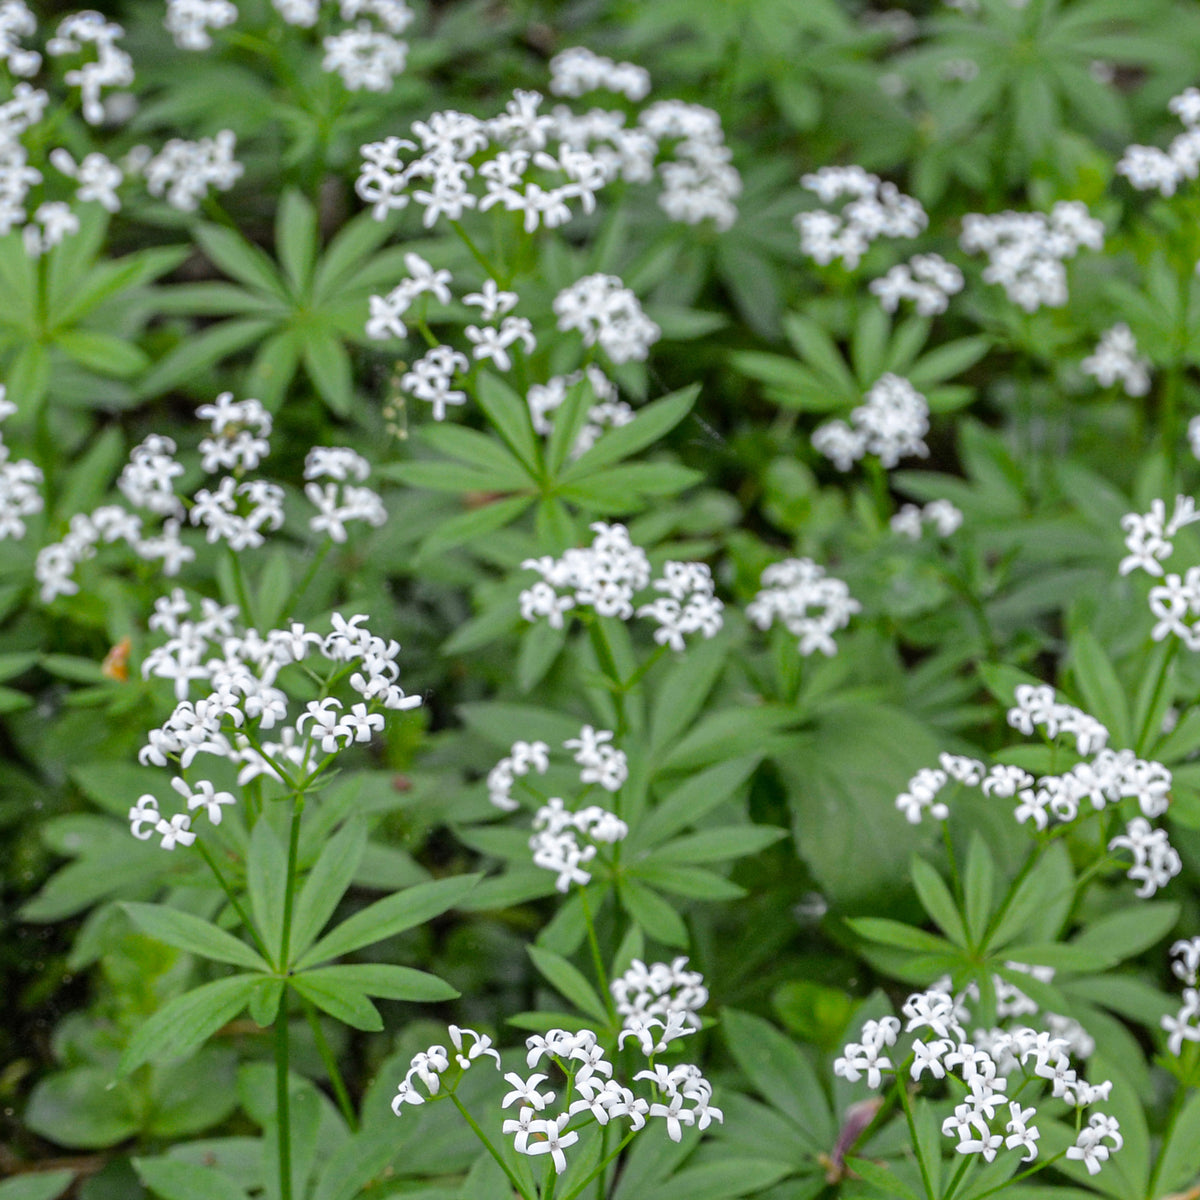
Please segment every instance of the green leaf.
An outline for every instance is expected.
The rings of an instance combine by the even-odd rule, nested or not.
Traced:
[[[160,360],[147,374],[138,387],[138,396],[153,397],[169,391],[185,381],[191,379],[208,368],[261,339],[276,329],[278,321],[267,318],[244,318],[222,322],[188,338]]]
[[[55,1200],[65,1192],[75,1178],[75,1171],[68,1170],[36,1171],[0,1183],[0,1200]]]
[[[533,503],[532,495],[493,500],[443,521],[422,543],[414,563],[418,566],[435,558],[446,550],[461,545],[467,545],[515,522]]]
[[[982,940],[991,911],[994,897],[995,865],[983,837],[977,831],[971,837],[964,877],[965,912],[967,928],[972,942],[976,944]]]
[[[142,1101],[137,1088],[128,1080],[113,1081],[111,1066],[84,1065],[51,1072],[37,1082],[22,1115],[23,1127],[59,1145],[78,1150],[100,1149],[117,1145],[138,1133],[143,1127]]]
[[[1128,745],[1133,739],[1130,724],[1129,708],[1125,692],[1111,661],[1090,629],[1081,629],[1071,639],[1071,669],[1078,683],[1084,709],[1108,728],[1116,745]]]
[[[729,649],[729,637],[720,635],[688,648],[688,652],[670,665],[655,693],[651,719],[651,751],[655,756],[688,727],[702,707],[724,666]]]
[[[723,1009],[721,1016],[721,1028],[730,1052],[750,1082],[763,1098],[793,1121],[811,1153],[825,1153],[834,1141],[836,1132],[827,1100],[816,1073],[802,1050],[772,1025],[760,1017],[732,1009]]]
[[[941,937],[901,922],[886,918],[861,917],[847,920],[847,924],[854,932],[867,941],[928,954],[953,954],[954,948],[951,943]]]
[[[261,1028],[266,1028],[274,1023],[283,994],[284,980],[281,976],[270,976],[259,979],[248,1003],[248,1011],[251,1019]]]
[[[719,826],[676,839],[657,848],[651,856],[651,861],[685,863],[706,863],[738,858],[756,853],[787,835],[787,831],[778,827],[761,825]]]
[[[628,913],[641,927],[645,934],[673,947],[686,947],[688,943],[687,928],[675,908],[646,886],[627,877],[622,880],[620,891],[621,902]]]
[[[559,477],[559,482],[563,484],[583,479],[632,455],[652,444],[677,425],[692,408],[699,393],[698,383],[669,395],[644,407],[631,423],[607,431],[594,446],[566,469]]]
[[[915,388],[922,391],[929,389],[962,372],[978,361],[989,351],[991,343],[988,338],[980,336],[957,339],[937,347],[926,354],[904,372]]]
[[[342,1023],[367,1032],[377,1032],[383,1028],[382,1016],[363,990],[347,981],[336,977],[330,978],[318,972],[303,972],[288,978],[288,985],[322,1010]]]
[[[55,344],[72,359],[88,369],[120,378],[127,378],[145,369],[149,361],[144,352],[138,347],[123,339],[110,334],[89,330],[72,329],[60,331],[54,338]]]
[[[1200,1093],[1194,1093],[1178,1114],[1156,1164],[1151,1195],[1162,1196],[1176,1192],[1194,1183],[1200,1172]],[[1,1189],[0,1200],[6,1200]]]
[[[325,328],[309,328],[304,331],[302,358],[309,376],[322,398],[336,415],[348,416],[354,402],[353,373],[349,355],[339,339]]]
[[[915,890],[926,912],[951,941],[965,947],[967,943],[966,929],[949,888],[934,867],[915,854],[910,863],[910,871]]]
[[[303,886],[297,899],[292,925],[291,950],[293,958],[300,956],[310,947],[332,915],[342,897],[349,888],[366,851],[367,835],[366,823],[360,818],[352,818],[326,843]]]
[[[22,417],[28,419],[38,412],[49,388],[51,368],[50,358],[46,348],[41,342],[28,341],[22,347],[13,360],[8,364],[5,379],[8,401],[17,405]]]
[[[78,288],[74,289],[61,307],[56,307],[54,311],[55,329],[69,328],[105,301],[123,291],[137,287],[171,271],[188,257],[190,246],[170,246],[129,254],[115,260],[100,262],[94,265]]]
[[[793,1166],[785,1161],[767,1161],[757,1158],[738,1158],[723,1156],[721,1160],[686,1167],[670,1178],[656,1185],[653,1192],[654,1200],[731,1200],[760,1192],[792,1172]]]
[[[126,902],[120,905],[141,931],[170,946],[210,959],[262,971],[269,970],[269,964],[250,947],[223,929],[190,913],[153,904]]]
[[[120,1060],[118,1075],[126,1075],[145,1062],[187,1057],[246,1006],[260,978],[249,974],[233,976],[206,984],[172,1000],[144,1021],[134,1034]]]
[[[884,1195],[902,1200],[920,1200],[918,1194],[893,1171],[887,1165],[849,1154],[845,1160],[846,1166],[869,1185],[881,1191]]]
[[[812,366],[827,377],[845,397],[852,397],[859,393],[858,384],[848,369],[839,350],[824,328],[816,320],[801,314],[793,313],[784,318],[784,328],[788,339],[800,355]]]
[[[285,188],[280,198],[275,225],[276,250],[286,276],[298,299],[307,292],[318,247],[317,215],[312,205],[297,189]]]
[[[491,474],[495,480],[494,489],[504,491],[525,488],[536,482],[527,468],[501,443],[473,429],[442,423],[436,423],[422,427],[420,434],[421,440],[447,457],[460,460],[479,471]]]
[[[195,228],[194,236],[209,259],[226,273],[249,287],[269,294],[286,302],[290,297],[279,275],[276,265],[265,252],[243,238],[234,230],[219,225],[201,224]]]
[[[480,875],[462,875],[413,887],[376,902],[339,925],[302,956],[296,965],[300,970],[382,940],[427,921],[453,907],[468,894],[480,879]]]
[[[342,986],[373,996],[395,1000],[424,1003],[446,1001],[460,996],[459,991],[435,975],[424,971],[398,965],[381,963],[357,963],[315,968],[301,972],[296,977],[333,987]]]
[[[732,883],[723,876],[705,868],[692,866],[674,866],[652,860],[646,860],[627,868],[627,873],[641,880],[657,891],[665,892],[691,899],[711,901],[722,901],[740,898],[746,894],[746,889]]]
[[[1106,949],[1083,947],[1068,943],[1031,943],[1012,946],[1005,950],[1006,958],[1027,965],[1052,967],[1058,970],[1076,972],[1092,972],[1106,969],[1119,961],[1119,956],[1113,956]]]
[[[749,778],[761,760],[758,754],[730,759],[690,776],[666,793],[636,825],[629,840],[630,852],[658,844],[689,825],[700,820],[712,809],[730,799]]]
[[[1107,914],[1090,923],[1070,944],[1078,950],[1106,956],[1106,966],[1111,966],[1151,948],[1167,936],[1178,922],[1181,910],[1179,902],[1146,902]]]
[[[348,285],[353,286],[361,262],[369,256],[391,235],[390,223],[375,220],[368,211],[360,214],[343,226],[331,241],[314,272],[312,294],[315,303],[322,304]]]
[[[991,953],[1003,947],[1018,935],[1029,932],[1046,914],[1061,911],[1060,924],[1072,902],[1074,890],[1074,877],[1068,853],[1061,842],[1055,842],[1047,850],[1034,868],[1019,885],[987,943],[987,951]],[[1040,928],[1041,936],[1053,936],[1057,931],[1057,924],[1054,929]]]
[[[505,382],[489,372],[480,372],[477,383],[477,399],[493,426],[514,453],[537,479],[541,473],[541,448],[532,427],[528,406],[524,399]]]
[[[134,1158],[133,1163],[141,1182],[164,1200],[246,1200],[246,1192],[229,1176],[215,1169],[164,1157],[160,1158]]]
[[[251,910],[262,942],[273,954],[278,952],[283,925],[284,897],[287,875],[287,859],[285,851],[265,815],[255,825],[250,841],[247,865],[247,888],[251,904]]]
[[[526,949],[535,966],[557,991],[584,1013],[603,1024],[608,1023],[608,1014],[601,998],[583,974],[567,960],[560,955],[533,945],[527,945]]]

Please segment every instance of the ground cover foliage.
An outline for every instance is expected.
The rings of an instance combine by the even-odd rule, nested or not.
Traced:
[[[844,0],[409,4],[404,0],[169,0],[88,11],[0,2],[0,995],[0,1200],[245,1200],[901,1197],[907,1200],[1194,1197],[1200,1184],[1200,539],[1200,280],[1200,11],[1183,0],[984,0],[875,6]]]

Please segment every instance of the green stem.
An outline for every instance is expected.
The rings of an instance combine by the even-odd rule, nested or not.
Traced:
[[[1040,860],[1045,850],[1045,844],[1040,844],[1033,854],[1029,855],[1010,885],[1001,903],[990,919],[981,939],[980,946],[987,946],[991,937],[999,926],[1016,895],[1018,889]]]
[[[238,602],[242,610],[244,621],[251,626],[254,622],[254,614],[250,604],[245,578],[238,555],[230,549],[228,553]]]
[[[333,544],[332,538],[327,538],[317,553],[297,588],[292,591],[291,602],[294,607],[298,600],[302,597],[322,566]]]
[[[899,1094],[909,1131],[910,1140],[914,1150],[928,1200],[937,1200],[931,1178],[919,1148],[919,1144],[911,1102],[903,1077],[899,1081]],[[906,1064],[904,1074],[908,1073]]]
[[[451,220],[450,225],[485,272],[488,277],[493,279],[499,284],[492,266],[467,233],[459,221]]]
[[[942,820],[943,841],[946,849],[955,896],[961,905],[963,902],[964,892],[958,868],[952,840],[950,834],[948,820]]]
[[[598,981],[610,1022],[614,1028],[618,1025],[617,1014],[595,929],[586,886],[579,885],[579,889],[589,944]]]
[[[358,1120],[348,1091],[334,1055],[323,1032],[315,1007],[307,998],[302,998],[303,1007],[319,1054],[328,1074],[340,1110],[351,1132],[356,1132],[358,1128]]]
[[[570,1192],[565,1195],[561,1200],[573,1200],[580,1195],[591,1181],[602,1174],[614,1159],[619,1156],[635,1135],[635,1131],[631,1130],[611,1153],[604,1157],[591,1173],[587,1176]]]
[[[1166,652],[1161,663],[1149,704],[1146,711],[1143,728],[1139,731],[1135,746],[1138,754],[1145,753],[1149,747],[1148,743],[1152,732],[1150,726],[1159,702],[1179,645],[1179,638],[1171,637],[1168,642]]]
[[[286,991],[275,1020],[275,1057],[278,1151],[280,1184],[280,1200],[292,1200],[290,1121],[288,1086],[288,1072],[289,1060],[287,996]],[[290,942],[296,883],[299,837],[304,800],[303,792],[297,792],[294,798],[290,819],[289,844],[278,964],[280,973],[290,974]]]
[[[963,1158],[955,1172],[946,1191],[943,1194],[941,1200],[951,1200],[961,1183],[966,1171],[972,1164],[974,1160],[969,1154]]]
[[[281,971],[290,971],[290,940],[296,885],[299,839],[301,823],[300,818],[304,808],[304,792],[298,792],[295,797],[290,818],[289,843],[280,946],[279,965]]]
[[[449,1092],[448,1095],[464,1119],[488,1152],[501,1168],[517,1192],[526,1200],[534,1200],[529,1195],[505,1160],[475,1120],[461,1103],[454,1092]]]
[[[1047,1168],[1065,1156],[1065,1150],[1051,1158],[1041,1161],[1001,1183],[980,1192],[975,1193],[973,1200],[981,1200],[1027,1177]]]
[[[280,1200],[292,1200],[292,1181],[290,1139],[290,1106],[288,1085],[289,1039],[286,990],[275,1021],[276,1112],[278,1144]]]
[[[243,924],[249,933],[262,957],[271,963],[271,955],[241,902],[220,871],[210,851],[202,839],[197,839],[196,845]]]

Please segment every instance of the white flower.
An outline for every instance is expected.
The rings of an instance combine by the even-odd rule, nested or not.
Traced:
[[[553,303],[560,331],[579,330],[586,346],[599,345],[614,363],[646,359],[650,346],[662,335],[659,327],[645,315],[634,293],[615,276],[596,274],[581,279],[558,294]]]

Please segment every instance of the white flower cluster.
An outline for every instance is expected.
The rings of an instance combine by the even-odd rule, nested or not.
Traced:
[[[675,101],[662,101],[643,111],[636,127],[626,129],[624,113],[594,109],[580,117],[561,104],[548,113],[541,112],[543,98],[538,92],[517,90],[502,113],[487,119],[450,110],[411,124],[412,139],[393,136],[361,147],[363,160],[355,190],[379,219],[416,201],[424,210],[423,224],[431,229],[442,215],[455,222],[468,210],[484,211],[498,205],[511,212],[521,212],[526,232],[561,226],[572,218],[575,204],[582,212],[593,212],[598,192],[617,179],[638,183],[651,182],[660,153],[667,159],[658,167],[663,189],[659,202],[671,218],[693,224],[711,217],[723,229],[737,216],[733,202],[740,191],[740,177],[730,163],[718,116],[708,109]]]
[[[597,402],[589,406],[587,417],[569,453],[570,460],[577,459],[594,446],[606,429],[619,427],[634,421],[635,413],[631,406],[620,400],[617,387],[596,364],[590,364],[583,370],[553,377],[544,384],[534,384],[528,390],[526,398],[534,431],[548,438],[555,427],[551,416],[565,401],[571,389],[586,379]]]
[[[948,309],[949,298],[963,290],[964,278],[960,269],[937,254],[914,255],[910,262],[895,265],[883,276],[870,282],[869,290],[878,297],[885,311],[892,313],[897,310],[901,301],[912,301],[919,316],[932,316],[944,313]]]
[[[1200,520],[1194,499],[1178,494],[1170,519],[1166,515],[1165,502],[1159,498],[1152,501],[1151,511],[1145,514],[1126,514],[1121,521],[1122,528],[1126,530],[1125,544],[1130,553],[1120,562],[1119,573],[1125,575],[1136,569],[1158,577],[1165,574],[1162,562],[1174,553],[1173,537],[1181,529]]]
[[[830,459],[838,470],[847,471],[868,453],[878,456],[882,465],[888,469],[895,467],[902,456],[928,456],[928,448],[922,439],[929,429],[929,410],[925,397],[907,380],[890,372],[883,375],[866,394],[865,403],[852,410],[849,424],[841,420],[825,422],[812,433],[812,444],[816,450]]]
[[[387,514],[379,495],[363,484],[370,474],[370,466],[365,458],[347,447],[313,447],[306,457],[304,473],[306,496],[318,511],[310,520],[310,526],[316,533],[325,532],[335,543],[344,543],[347,539],[346,522],[362,521],[373,527],[380,527],[387,521]]]
[[[714,1121],[723,1122],[723,1112],[711,1104],[712,1087],[696,1065],[684,1064],[669,1068],[661,1064],[634,1074],[634,1081],[651,1084],[651,1099],[640,1096],[614,1078],[614,1068],[594,1031],[553,1029],[527,1039],[526,1067],[531,1071],[545,1060],[566,1077],[562,1112],[550,1113],[559,1091],[542,1090],[549,1076],[541,1071],[525,1077],[513,1071],[503,1075],[511,1089],[500,1102],[503,1110],[517,1104],[517,1116],[503,1121],[502,1133],[513,1136],[514,1151],[529,1156],[549,1155],[557,1175],[567,1170],[566,1149],[579,1141],[581,1131],[593,1124],[604,1126],[617,1119],[628,1119],[632,1133],[645,1127],[648,1118],[663,1117],[670,1139],[679,1142],[685,1125],[704,1130]],[[415,1083],[423,1084],[430,1100],[444,1094],[453,1094],[458,1082],[443,1090],[441,1077],[450,1070],[450,1057],[445,1047],[437,1045],[415,1056],[391,1108],[399,1116],[404,1106],[428,1102]],[[488,1039],[451,1026],[451,1039],[459,1046],[463,1032],[477,1039],[469,1055],[455,1057],[463,1070],[484,1053],[496,1058],[498,1071],[504,1070]]]
[[[556,889],[565,893],[573,883],[584,885],[592,878],[585,866],[597,854],[597,844],[611,844],[624,839],[628,832],[626,824],[608,810],[593,804],[576,811],[568,810],[561,797],[551,797],[538,807],[533,818],[534,835],[529,842],[535,866],[556,872]],[[612,746],[613,732],[584,725],[578,737],[566,740],[563,748],[574,751],[573,758],[579,768],[580,783],[586,788],[595,784],[610,793],[617,793],[629,775],[626,754]],[[489,801],[504,812],[515,812],[522,806],[512,793],[517,780],[535,772],[542,776],[550,769],[549,746],[543,741],[518,741],[487,775]],[[590,844],[580,846],[578,834],[588,839]]]
[[[1041,306],[1062,307],[1068,300],[1067,280],[1064,262],[1075,255],[1083,245],[1099,252],[1104,242],[1104,226],[1100,220],[1090,217],[1086,205],[1079,201],[1059,201],[1048,215],[1036,212],[1022,213],[1007,211],[994,215],[968,214],[964,217],[960,245],[968,253],[985,253],[989,262],[982,275],[985,282],[1002,284],[1010,301],[1032,314]]]
[[[1133,751],[1107,748],[1108,730],[1095,718],[1072,705],[1059,702],[1052,686],[1018,685],[1015,695],[1016,705],[1007,712],[1008,724],[1027,736],[1040,729],[1050,740],[1064,734],[1073,736],[1082,760],[1060,775],[1034,776],[1018,766],[997,763],[989,769],[975,759],[941,754],[941,769],[923,768],[910,780],[907,788],[895,802],[910,823],[919,823],[927,811],[934,820],[945,820],[950,812],[938,794],[951,778],[968,787],[979,787],[986,796],[1017,799],[1014,816],[1021,825],[1031,820],[1038,831],[1046,830],[1052,817],[1063,823],[1074,821],[1082,810],[1097,812],[1126,800],[1136,800],[1141,815],[1129,821],[1125,833],[1110,840],[1108,849],[1128,849],[1135,859],[1127,878],[1140,884],[1136,894],[1143,898],[1151,896],[1181,871],[1181,862],[1163,829],[1153,829],[1148,819],[1163,817],[1169,805],[1172,772],[1160,762],[1139,759]]]
[[[78,202],[99,202],[110,214],[119,211],[121,206],[117,191],[124,179],[124,169],[99,152],[90,152],[78,164],[66,149],[59,147],[50,151],[49,162],[63,175],[76,181],[78,185],[75,195]],[[40,240],[47,241],[48,231],[44,230]]]
[[[1171,517],[1167,519],[1165,504],[1161,499],[1154,499],[1147,514],[1126,513],[1121,522],[1126,532],[1125,544],[1130,553],[1119,564],[1120,575],[1139,570],[1162,579],[1162,583],[1151,588],[1148,597],[1149,608],[1156,621],[1150,635],[1158,642],[1169,635],[1178,636],[1190,650],[1200,650],[1200,574],[1200,566],[1191,566],[1184,574],[1166,573],[1162,564],[1174,553],[1174,537],[1182,528],[1200,521],[1200,514],[1192,497],[1178,495]]]
[[[43,510],[44,502],[40,487],[44,481],[42,470],[28,459],[10,459],[10,452],[0,429],[0,540],[9,539],[20,540],[26,533],[25,518]],[[0,386],[0,425],[17,411],[16,405],[6,399],[4,384]]]
[[[826,575],[824,568],[807,558],[790,558],[766,567],[761,576],[761,589],[746,609],[746,615],[758,628],[765,631],[777,620],[781,621],[791,634],[799,638],[798,652],[806,657],[816,652],[832,657],[838,649],[831,635],[848,625],[851,616],[861,610],[861,604],[850,596],[848,587],[843,581]]]
[[[629,100],[635,102],[642,100],[649,94],[651,83],[649,71],[628,62],[617,63],[584,47],[573,47],[557,53],[549,62],[550,78],[549,90],[556,96],[578,98],[588,93],[601,90],[623,95]]]
[[[409,44],[398,37],[410,24],[415,14],[404,0],[339,0],[339,10],[342,21],[356,23],[322,39],[325,52],[321,67],[325,72],[338,74],[344,87],[349,91],[364,90],[379,93],[389,92],[395,77],[405,71]],[[315,21],[315,11],[312,19],[294,23],[312,25]],[[307,18],[307,9],[297,14]]]
[[[951,536],[963,524],[963,514],[953,503],[945,499],[936,499],[921,507],[914,504],[906,504],[891,518],[890,528],[896,533],[914,540],[920,540],[925,524],[932,525],[938,536],[944,538]]]
[[[1124,175],[1136,190],[1156,189],[1165,197],[1171,197],[1186,179],[1195,179],[1200,171],[1200,89],[1190,87],[1169,102],[1168,109],[1180,119],[1186,130],[1174,138],[1166,152],[1154,146],[1130,145],[1115,168],[1117,173]]]
[[[1165,1016],[1161,1017],[1161,1024],[1168,1034],[1168,1049],[1171,1054],[1177,1056],[1181,1054],[1184,1041],[1200,1042],[1200,937],[1176,941],[1171,948],[1173,973],[1184,983],[1181,1008],[1175,1017]]]
[[[23,0],[0,0],[0,53],[10,73],[19,77],[28,77],[37,73],[41,65],[41,54],[22,46],[21,42],[37,33],[37,21]]]
[[[419,1081],[430,1098],[438,1096],[441,1091],[441,1076],[450,1070],[450,1055],[446,1047],[440,1044],[436,1044],[412,1057],[409,1069],[400,1085],[391,1106],[395,1115],[400,1116],[403,1105],[418,1106],[426,1104],[426,1098],[417,1087],[415,1081]],[[455,1062],[461,1071],[468,1070],[476,1060],[486,1055],[494,1059],[497,1071],[502,1069],[499,1053],[493,1047],[491,1038],[472,1029],[450,1025],[448,1032],[455,1054]],[[464,1055],[464,1034],[473,1040]]]
[[[662,187],[658,204],[673,221],[694,225],[710,219],[719,231],[729,230],[736,221],[738,213],[736,202],[742,191],[741,176],[731,162],[731,152],[725,144],[719,116],[712,109],[675,100],[659,101],[643,112],[640,121],[641,128],[652,136],[661,147],[665,141],[675,140],[672,154],[657,167]]]
[[[636,958],[625,973],[612,981],[610,988],[618,1015],[622,1016],[621,1046],[630,1037],[635,1038],[646,1055],[662,1053],[670,1042],[698,1030],[702,1026],[698,1011],[707,1003],[709,994],[701,973],[687,970],[688,957],[678,957],[670,963],[660,962],[648,966]]]
[[[1149,360],[1137,354],[1136,340],[1128,325],[1122,321],[1103,333],[1094,353],[1082,361],[1081,368],[1084,373],[1093,377],[1104,387],[1110,387],[1120,380],[1126,394],[1132,397],[1146,396],[1150,388]]]
[[[918,201],[900,192],[896,186],[855,165],[845,167],[826,166],[801,178],[802,186],[817,196],[821,204],[830,205],[840,200],[845,201],[837,212],[822,208],[797,214],[794,223],[800,235],[802,252],[824,267],[839,258],[847,270],[856,270],[862,257],[877,238],[915,238],[928,224],[927,215]]]
[[[0,236],[4,236],[27,219],[25,203],[30,188],[42,179],[41,173],[27,164],[27,152],[20,140],[22,134],[41,120],[49,100],[47,93],[23,81],[16,84],[11,98],[0,105]]]
[[[511,348],[520,342],[527,354],[537,348],[530,319],[508,315],[520,299],[516,293],[500,290],[494,280],[486,280],[480,291],[463,296],[464,304],[480,308],[484,326],[469,325],[464,329],[476,361],[490,360],[501,372],[512,369]],[[450,286],[454,278],[448,269],[436,269],[414,252],[404,255],[409,275],[385,296],[371,295],[366,335],[375,340],[407,338],[409,330],[402,319],[419,296],[428,294],[445,306],[453,301]],[[466,393],[452,387],[456,374],[466,374],[470,364],[465,354],[448,345],[434,346],[401,377],[400,386],[405,392],[432,405],[434,420],[444,420],[448,405],[460,405],[466,402]]]
[[[625,754],[610,744],[614,736],[612,731],[594,729],[591,725],[583,725],[578,736],[564,742],[565,749],[574,751],[573,760],[581,767],[580,780],[583,785],[597,784],[610,793],[618,791],[628,777],[627,759]],[[490,803],[506,812],[516,811],[521,805],[511,794],[516,780],[527,775],[532,771],[544,775],[550,766],[548,745],[541,741],[517,741],[508,754],[488,773],[487,782]]]
[[[194,212],[211,187],[227,192],[243,172],[243,167],[233,157],[236,146],[236,136],[232,130],[222,130],[214,137],[193,141],[177,138],[170,139],[158,154],[147,159],[143,167],[147,188],[152,196],[163,196],[172,207],[185,212]]]
[[[201,51],[209,49],[213,45],[209,30],[225,28],[233,24],[238,18],[238,9],[228,0],[166,0],[167,9],[163,24],[179,49],[191,51]]]
[[[68,87],[80,87],[82,115],[88,123],[95,125],[105,122],[106,113],[101,94],[103,88],[128,87],[134,82],[133,62],[128,53],[115,44],[124,33],[122,27],[106,20],[99,12],[88,10],[69,14],[59,23],[54,36],[46,43],[46,53],[53,58],[86,53],[89,46],[94,48],[94,58],[86,59],[79,67],[66,70],[64,80]]]
[[[650,347],[662,336],[659,326],[645,315],[636,296],[617,276],[594,274],[582,278],[558,293],[553,303],[558,329],[563,332],[578,330],[586,347],[598,345],[613,363],[646,360]]]
[[[982,1031],[983,1039],[969,1040],[963,1022],[970,1019],[961,1001],[938,983],[928,990],[910,995],[902,1009],[904,1034],[915,1033],[909,1053],[897,1067],[886,1052],[899,1043],[902,1022],[892,1015],[864,1023],[858,1043],[849,1043],[834,1064],[834,1073],[854,1083],[865,1075],[869,1087],[880,1088],[883,1076],[905,1070],[914,1082],[927,1073],[937,1080],[953,1079],[956,1093],[961,1086],[962,1100],[942,1125],[943,1136],[956,1139],[955,1151],[964,1155],[977,1154],[991,1163],[1002,1148],[1024,1151],[1021,1162],[1031,1162],[1037,1157],[1040,1132],[1031,1122],[1038,1113],[1035,1104],[1028,1107],[1009,1097],[1009,1082],[1019,1083],[1012,1093],[1023,1092],[1040,1079],[1049,1085],[1051,1095],[1080,1110],[1109,1097],[1111,1082],[1088,1085],[1071,1066],[1069,1040],[1028,1026]],[[1116,1119],[1097,1112],[1081,1130],[1065,1157],[1082,1162],[1091,1175],[1123,1144]],[[996,1120],[1005,1120],[1003,1132],[992,1132]]]
[[[651,568],[644,550],[632,543],[625,525],[598,522],[590,525],[595,535],[591,547],[568,549],[560,560],[549,556],[522,561],[522,569],[537,571],[543,579],[519,595],[521,617],[530,622],[546,617],[554,628],[563,628],[565,614],[575,609],[592,608],[597,614],[627,620],[635,616],[634,596],[651,586]],[[667,561],[661,576],[653,581],[653,589],[665,594],[636,609],[636,615],[649,617],[659,624],[653,635],[656,641],[681,652],[687,636],[698,632],[710,639],[722,628],[723,603],[715,597],[711,570],[703,563]]]
[[[226,542],[234,551],[259,548],[265,541],[265,533],[281,528],[284,518],[282,486],[261,478],[243,479],[244,471],[256,469],[268,452],[272,418],[257,399],[235,401],[229,391],[197,409],[197,417],[210,423],[210,434],[199,443],[204,471],[231,470],[215,487],[198,489],[189,505],[175,492],[175,481],[186,469],[175,457],[177,448],[172,438],[152,434],[133,449],[116,485],[131,507],[143,509],[162,522],[157,533],[146,533],[143,518],[122,505],[108,505],[72,516],[67,538],[41,549],[35,568],[43,602],[79,591],[73,576],[78,563],[95,556],[97,544],[124,541],[145,561],[161,560],[163,573],[170,577],[195,558],[195,550],[181,541],[180,530],[185,518],[194,526],[203,526],[208,543]],[[361,484],[370,470],[364,458],[349,449],[316,446],[305,461],[306,494],[318,511],[309,521],[310,528],[339,542],[346,541],[346,521],[361,520],[377,527],[387,519],[379,496],[368,488],[344,482],[352,475]],[[322,486],[317,479],[335,480]]]
[[[598,805],[589,805],[575,812],[568,810],[560,797],[552,797],[535,812],[532,824],[535,832],[529,841],[534,866],[556,873],[556,890],[565,894],[574,883],[585,887],[592,877],[586,865],[596,857],[599,845],[612,845],[625,839],[629,833],[627,824],[610,811]],[[587,839],[586,844],[580,845],[579,837]]]
[[[214,755],[239,765],[239,787],[261,776],[290,783],[311,780],[328,768],[331,757],[353,743],[367,743],[385,724],[380,708],[399,712],[420,705],[420,696],[408,696],[399,685],[398,643],[371,634],[365,615],[332,615],[332,632],[322,635],[297,622],[262,634],[252,628],[238,629],[238,610],[203,598],[201,618],[192,620],[192,605],[180,588],[157,601],[150,626],[166,635],[166,641],[146,655],[141,674],[172,680],[178,704],[162,727],[150,731],[138,759],[144,765],[166,766],[174,760],[185,773],[199,754]],[[314,657],[329,661],[340,678],[350,667],[349,686],[362,700],[347,706],[333,695],[310,701],[294,723],[289,724],[289,695],[279,685],[281,673],[292,664],[307,663]],[[150,837],[147,825],[164,837],[163,848],[190,844],[190,815],[176,813],[161,829],[156,798],[143,795],[129,815],[135,837]],[[186,786],[181,780],[173,785],[187,800],[189,810],[204,808],[215,825],[220,821],[220,805],[233,802],[204,781]],[[188,698],[193,682],[207,693],[194,702]],[[278,729],[278,742],[262,741],[261,733]]]

